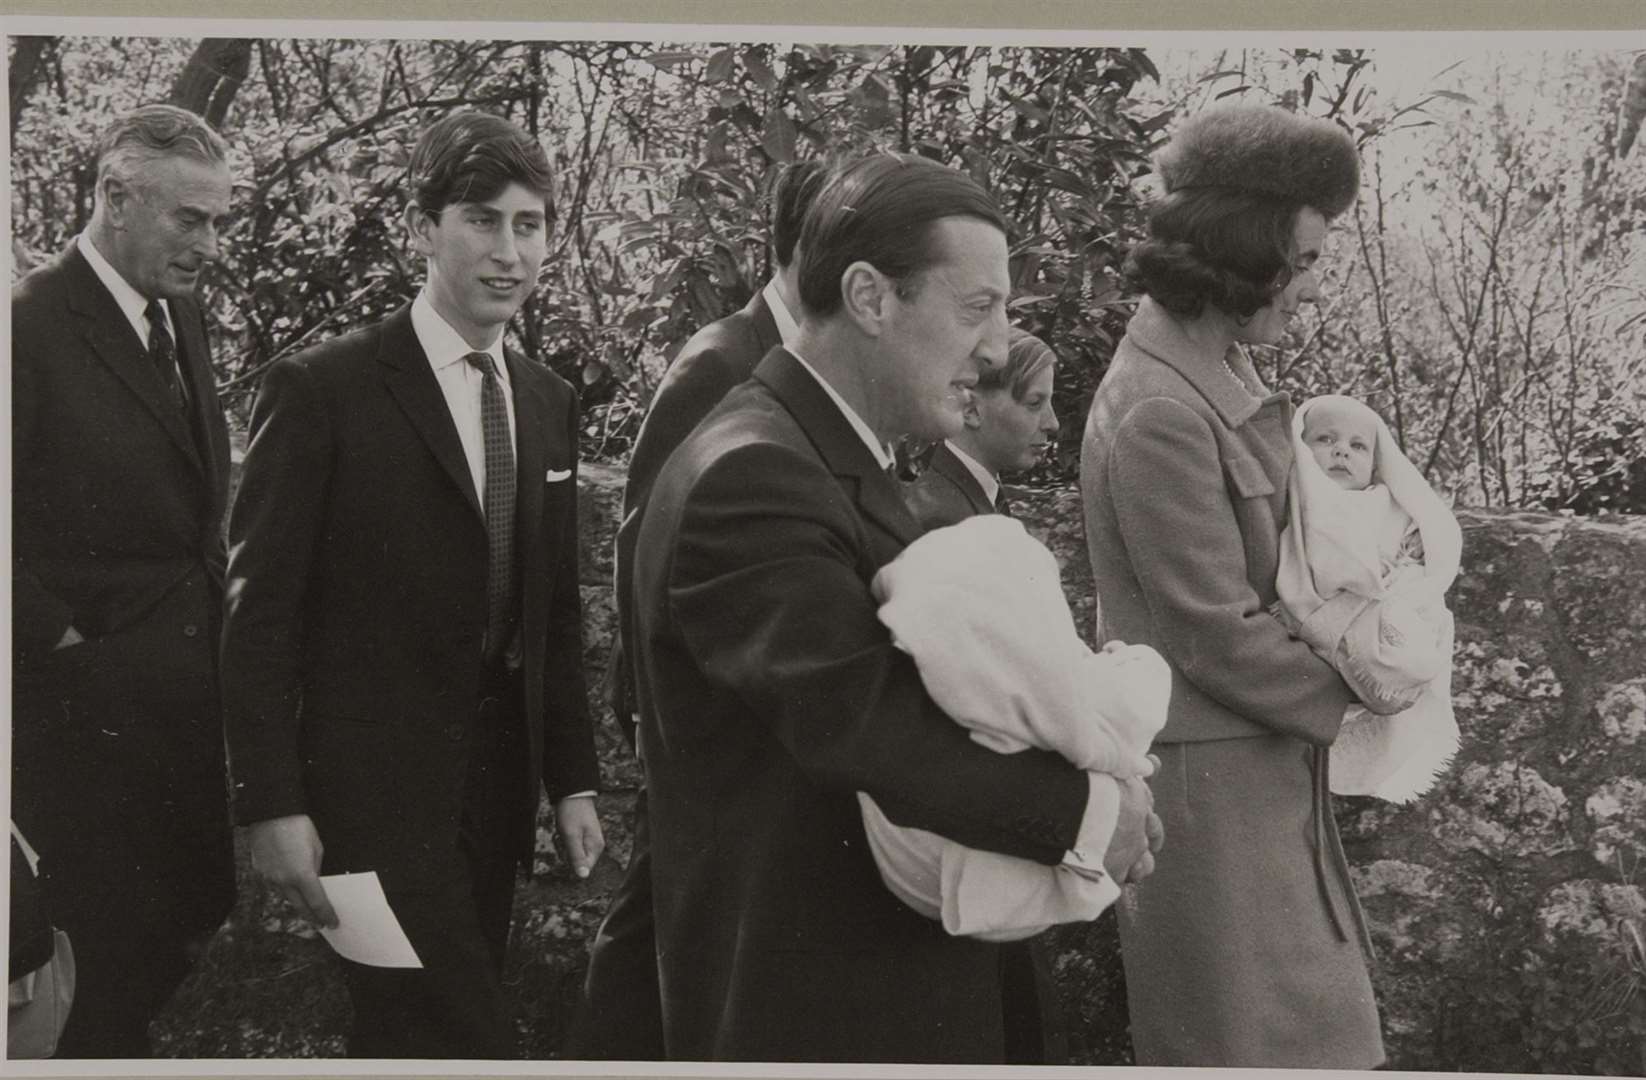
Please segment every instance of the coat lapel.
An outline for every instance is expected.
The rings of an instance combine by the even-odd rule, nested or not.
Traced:
[[[516,500],[517,544],[522,554],[522,563],[529,571],[538,565],[543,554],[541,541],[546,469],[549,458],[546,434],[552,427],[551,407],[536,372],[528,361],[511,350],[505,349],[505,357],[509,369],[514,405],[517,491]]]
[[[895,481],[882,470],[873,455],[828,394],[788,351],[780,347],[771,350],[756,370],[755,377],[766,384],[791,413],[813,443],[829,469],[851,493],[861,513],[906,546],[919,537],[922,530],[904,502]]]
[[[172,304],[173,323],[178,332],[180,371],[188,389],[194,429],[200,433],[200,459],[215,499],[226,490],[229,452],[223,417],[217,394],[215,374],[210,365],[210,351],[196,307],[192,304]]]
[[[388,369],[386,377],[388,388],[441,467],[483,522],[484,513],[459,436],[439,384],[412,326],[409,304],[389,317],[382,325],[378,360]]]
[[[976,514],[987,514],[996,512],[996,507],[983,490],[977,479],[946,443],[940,443],[934,452],[930,466],[956,486]]]
[[[171,437],[185,457],[197,468],[202,468],[198,450],[189,432],[185,416],[168,395],[165,386],[149,361],[141,342],[115,300],[77,248],[71,247],[65,256],[66,267],[75,280],[70,291],[69,306],[78,318],[80,334],[91,350],[139,399]],[[184,320],[174,317],[174,326]]]

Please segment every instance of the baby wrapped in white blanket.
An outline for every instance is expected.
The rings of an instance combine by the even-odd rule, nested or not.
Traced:
[[[1162,657],[1144,645],[1093,654],[1080,637],[1064,597],[1054,556],[1014,519],[984,514],[928,533],[881,570],[872,584],[881,619],[891,630],[897,645],[912,656],[934,701],[983,745],[1005,754],[1032,747],[1055,751],[1080,768],[1121,778],[1150,775],[1147,748],[1164,723],[1170,692],[1170,671]],[[1110,877],[965,847],[926,831],[892,825],[866,795],[858,794],[871,851],[886,886],[910,907],[941,922],[949,933],[997,941],[1021,939],[1059,923],[1095,919],[1120,893]]]
[[[1293,417],[1296,462],[1290,478],[1291,519],[1282,534],[1277,585],[1281,620],[1335,666],[1366,706],[1351,705],[1331,752],[1332,791],[1404,802],[1427,790],[1457,750],[1459,737],[1449,693],[1454,621],[1443,600],[1459,569],[1461,533],[1454,516],[1401,451],[1381,417],[1354,398],[1329,394],[1306,401]]]

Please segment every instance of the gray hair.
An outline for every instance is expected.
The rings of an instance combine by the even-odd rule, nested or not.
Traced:
[[[186,157],[209,164],[220,164],[226,162],[227,144],[200,116],[181,108],[162,103],[142,106],[118,117],[101,134],[97,149],[97,188],[100,194],[104,181],[111,175],[130,183],[141,166],[168,156]]]

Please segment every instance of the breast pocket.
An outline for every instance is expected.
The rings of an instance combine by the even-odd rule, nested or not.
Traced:
[[[1224,465],[1231,487],[1240,498],[1249,499],[1272,496],[1277,490],[1258,460],[1249,456],[1241,456],[1224,460]]]
[[[1278,567],[1278,539],[1284,516],[1284,498],[1256,458],[1244,455],[1225,459],[1224,466],[1246,558],[1248,578],[1266,605],[1274,599],[1274,580]]]

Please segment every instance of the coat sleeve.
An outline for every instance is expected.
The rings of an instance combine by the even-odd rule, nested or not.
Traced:
[[[1108,483],[1127,554],[1160,635],[1159,647],[1190,684],[1237,714],[1257,724],[1320,746],[1334,741],[1351,695],[1333,668],[1282,626],[1265,608],[1248,579],[1244,545],[1222,467],[1216,438],[1207,421],[1182,403],[1156,397],[1137,404],[1126,414],[1113,436],[1108,463]]]
[[[802,454],[770,444],[755,444],[721,456],[696,482],[683,508],[666,590],[674,622],[694,662],[718,691],[734,696],[782,745],[801,771],[820,787],[867,793],[895,824],[925,829],[963,844],[1052,864],[1075,846],[1090,788],[1086,775],[1055,754],[1034,749],[1003,756],[978,745],[926,695],[913,661],[894,646],[865,579],[861,525],[834,478]]]
[[[27,559],[16,555],[14,546],[12,597],[13,646],[17,654],[26,656],[45,653],[53,649],[73,623],[74,615],[70,605],[44,585]],[[39,371],[40,359],[24,336],[21,327],[14,327],[12,367],[12,470],[19,471],[28,467],[34,456],[40,394]]]
[[[572,448],[570,479],[558,486],[564,493],[564,506],[557,509],[549,526],[556,531],[553,541],[556,556],[549,599],[544,669],[544,755],[541,768],[545,790],[550,799],[598,788],[599,772],[584,675],[577,502],[579,410],[575,393],[568,393],[564,419]]]
[[[284,360],[268,370],[254,404],[241,483],[230,515],[229,555],[221,665],[234,820],[243,824],[306,811],[300,753],[301,651],[305,602],[314,558],[323,531],[332,457],[331,431],[324,403],[309,368]]]

